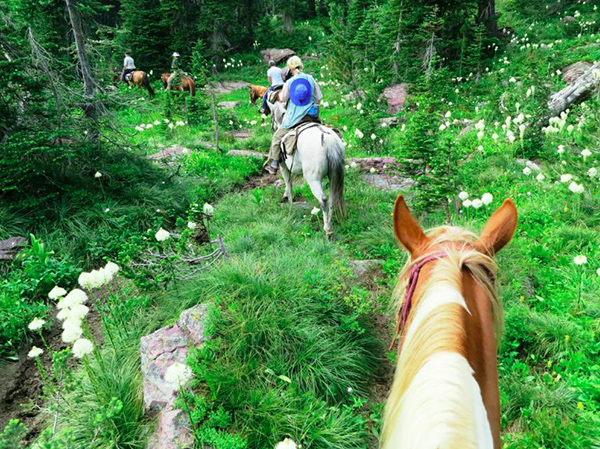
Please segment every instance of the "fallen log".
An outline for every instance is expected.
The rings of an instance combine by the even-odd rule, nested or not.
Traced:
[[[562,90],[552,95],[548,103],[548,107],[554,115],[558,115],[574,104],[583,101],[589,97],[589,96],[600,82],[600,62],[596,62],[581,76]]]

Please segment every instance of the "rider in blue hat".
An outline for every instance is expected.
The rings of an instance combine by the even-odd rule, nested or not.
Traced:
[[[318,114],[318,105],[323,96],[319,86],[312,76],[304,73],[302,61],[296,56],[292,56],[287,62],[288,67],[294,76],[285,83],[280,95],[280,101],[285,102],[289,100],[284,118],[280,127],[273,135],[269,156],[271,163],[264,168],[271,174],[275,174],[277,170],[281,151],[280,146],[282,139],[289,130],[304,121],[319,121]]]

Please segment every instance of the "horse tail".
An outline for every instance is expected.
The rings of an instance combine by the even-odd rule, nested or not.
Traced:
[[[144,72],[143,75],[143,84],[147,90],[149,94],[150,98],[153,98],[155,94],[155,93],[149,81],[148,76],[146,72]]]
[[[190,95],[193,97],[195,97],[196,93],[196,88],[195,83],[191,78],[190,81],[189,85]]]
[[[325,151],[328,163],[329,170],[328,175],[330,182],[330,200],[333,211],[340,219],[346,217],[347,211],[344,196],[345,151],[343,143],[336,134],[325,133],[323,136],[323,147]]]

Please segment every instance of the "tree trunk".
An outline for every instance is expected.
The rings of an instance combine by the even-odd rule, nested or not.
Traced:
[[[490,36],[499,37],[499,32],[497,22],[497,16],[495,8],[495,0],[479,0],[478,7],[478,21],[483,24],[484,24]]]
[[[97,122],[98,113],[98,109],[93,99],[96,83],[93,77],[91,68],[85,46],[85,38],[82,25],[81,17],[77,8],[77,0],[65,0],[75,41],[77,54],[79,62],[79,68],[83,82],[84,92],[84,103],[82,107],[87,118],[94,122]],[[98,139],[97,131],[88,131],[88,139],[94,141]]]

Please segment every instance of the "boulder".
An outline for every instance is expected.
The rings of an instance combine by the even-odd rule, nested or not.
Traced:
[[[362,174],[360,179],[379,190],[384,190],[396,192],[397,191],[404,191],[416,185],[416,182],[411,178],[376,173]]]
[[[190,154],[193,152],[188,148],[184,147],[180,145],[175,144],[165,148],[159,152],[148,156],[148,159],[157,160],[174,158],[175,156],[185,154]]]
[[[264,63],[267,64],[271,59],[274,60],[276,64],[278,64],[283,61],[287,61],[288,58],[296,54],[293,50],[287,48],[283,49],[277,49],[271,48],[269,49],[261,50],[260,53]]]
[[[572,64],[562,69],[563,81],[567,83],[571,83],[583,75],[593,64],[589,62],[585,61],[580,61]]]
[[[160,415],[157,424],[156,430],[149,440],[147,449],[185,449],[192,448],[194,444],[189,419],[186,412],[180,409],[174,409],[172,401],[170,401]]]
[[[12,260],[26,243],[28,239],[21,237],[13,237],[5,240],[0,241],[0,260]]]
[[[548,107],[553,115],[557,115],[568,108],[573,104],[583,101],[593,92],[600,83],[600,61],[593,65],[582,75],[559,92],[553,94],[548,103]]]
[[[177,323],[172,326],[162,328],[151,334],[142,337],[140,346],[141,360],[141,367],[143,378],[143,396],[145,412],[151,415],[158,414],[157,426],[148,443],[147,449],[185,449],[193,447],[193,438],[187,413],[173,406],[177,393],[173,386],[165,381],[164,377],[168,368],[176,362],[185,364],[190,346],[200,347],[207,339],[205,329],[205,323],[208,307],[205,303],[183,311]]]
[[[401,123],[405,123],[405,118],[403,117],[394,116],[392,117],[387,117],[379,119],[380,125],[383,127],[388,127],[393,128],[397,126]]]
[[[250,83],[242,81],[234,81],[232,82],[224,81],[222,82],[218,82],[210,84],[205,90],[209,93],[222,94],[227,94],[239,89],[250,87]]]
[[[222,101],[217,104],[217,107],[223,109],[233,109],[239,106],[242,103],[239,101]]]
[[[568,15],[560,19],[560,23],[563,24],[569,24],[575,22],[576,18],[573,16]]]
[[[400,83],[387,87],[382,94],[387,102],[388,106],[387,114],[393,115],[404,109],[406,99],[407,91],[407,83]]]
[[[262,153],[254,151],[246,150],[231,150],[227,152],[227,155],[235,156],[248,157],[254,157],[262,159],[264,159],[266,155]]]

